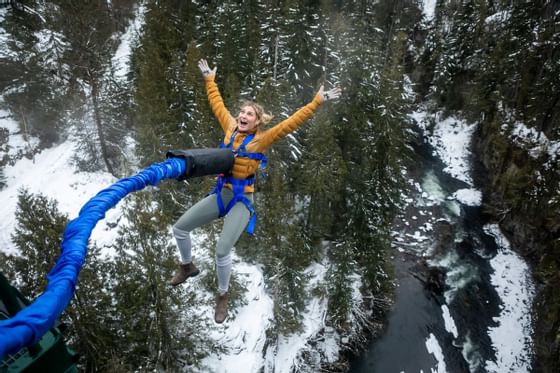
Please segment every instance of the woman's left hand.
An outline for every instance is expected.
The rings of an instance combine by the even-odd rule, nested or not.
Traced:
[[[324,87],[322,84],[321,86],[318,93],[320,97],[322,102],[339,98],[342,92],[340,87],[338,86],[330,90],[326,91],[324,91]]]
[[[216,66],[212,69],[211,70],[208,64],[208,63],[205,59],[201,59],[198,63],[198,66],[201,71],[202,75],[206,78],[211,77],[216,75],[217,68]]]

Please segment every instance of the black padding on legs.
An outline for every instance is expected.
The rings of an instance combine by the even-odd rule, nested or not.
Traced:
[[[228,174],[233,167],[234,160],[234,156],[230,149],[212,148],[205,148],[201,149],[179,150],[167,151],[166,158],[182,158],[186,160],[186,169],[185,174],[181,175],[177,180],[183,180],[188,178],[219,174]]]

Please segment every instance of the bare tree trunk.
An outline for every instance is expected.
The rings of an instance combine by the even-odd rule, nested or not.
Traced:
[[[278,50],[279,38],[278,33],[276,36],[274,53],[274,57],[273,74],[273,80],[276,81],[277,79],[277,72],[278,54]]]
[[[99,106],[98,97],[98,88],[97,83],[94,79],[90,79],[90,82],[92,90],[92,97],[94,112],[94,118],[95,122],[100,143],[102,158],[106,165],[108,172],[112,174],[113,176],[117,176],[110,162],[109,158],[107,145],[103,129]]]
[[[23,138],[26,144],[26,149],[32,157],[32,161],[34,165],[35,163],[34,150],[31,146],[29,140],[29,135],[26,117],[22,108],[20,108],[20,114],[22,119],[24,134],[23,133]]]

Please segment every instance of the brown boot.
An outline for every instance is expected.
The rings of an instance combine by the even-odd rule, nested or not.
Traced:
[[[227,316],[228,293],[226,291],[226,293],[222,295],[218,295],[216,302],[215,317],[215,322],[219,324],[223,323]]]
[[[192,261],[187,264],[180,264],[179,268],[172,279],[169,281],[169,285],[176,286],[186,281],[187,278],[196,276],[200,272],[197,268]]]

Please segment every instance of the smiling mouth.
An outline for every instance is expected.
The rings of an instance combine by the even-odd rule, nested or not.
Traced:
[[[249,124],[245,121],[240,120],[240,122],[239,120],[240,125],[245,125]]]

